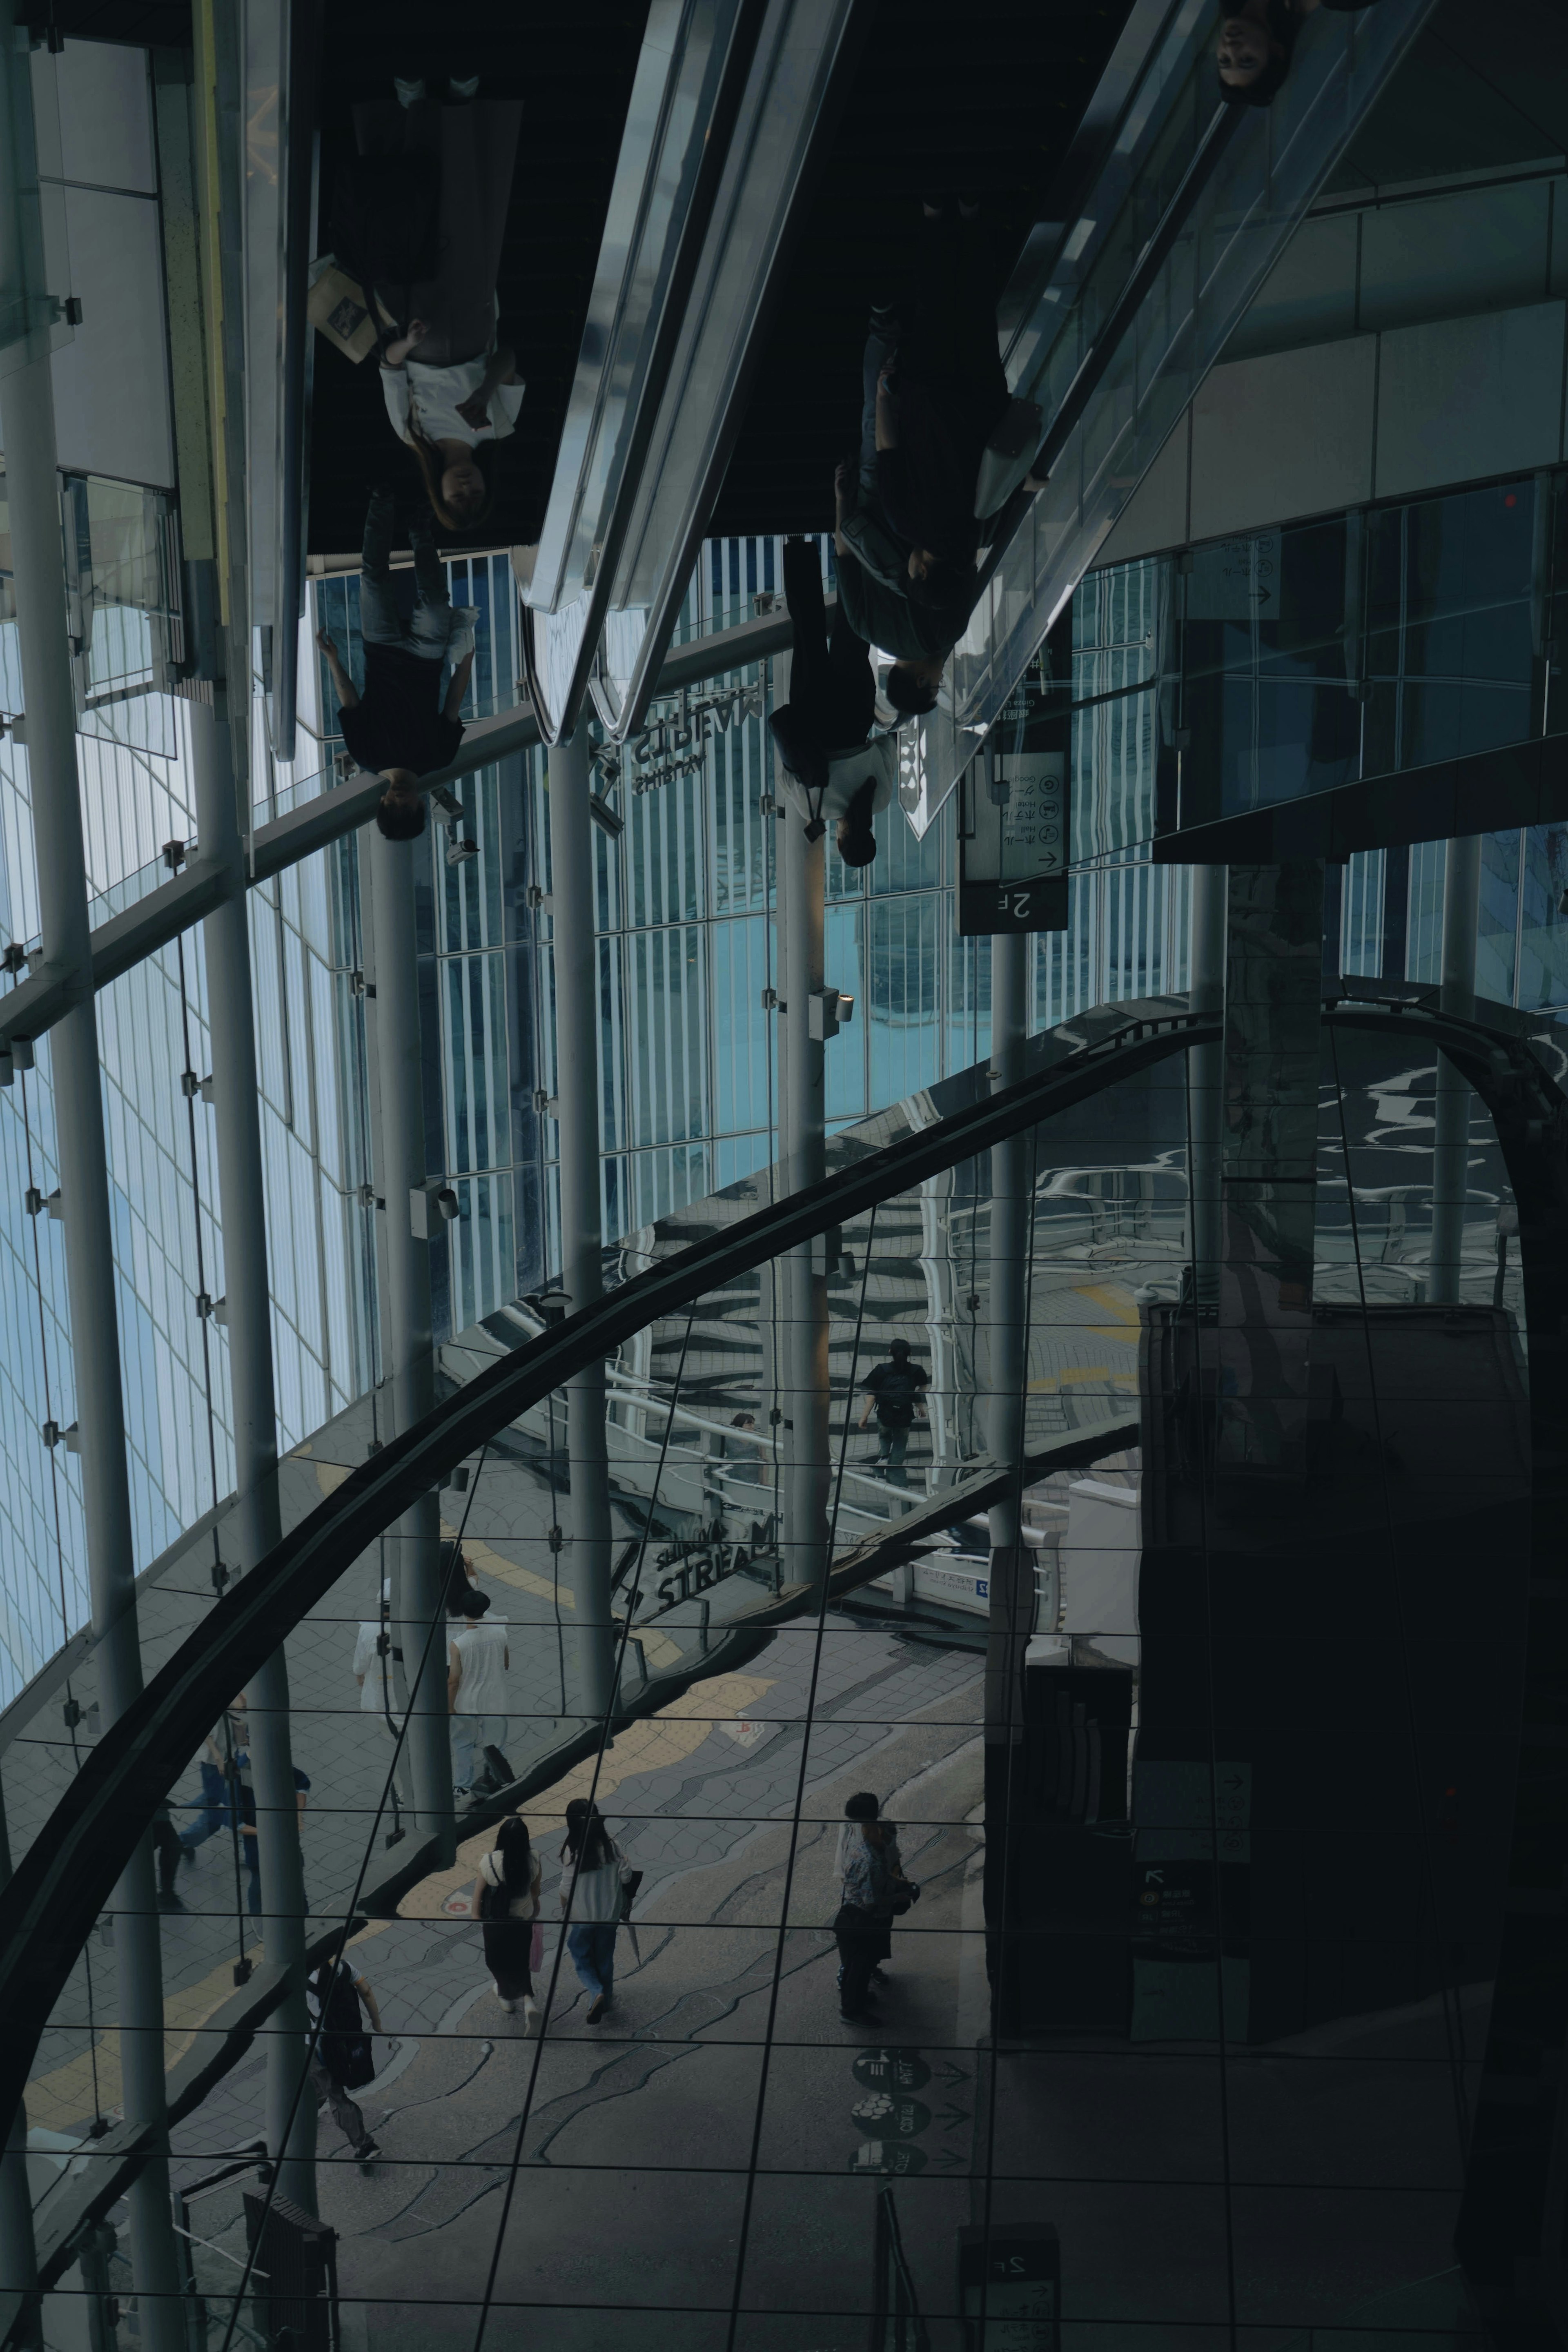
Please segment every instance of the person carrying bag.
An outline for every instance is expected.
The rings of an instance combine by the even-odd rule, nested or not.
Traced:
[[[541,1859],[531,1845],[526,1824],[514,1813],[500,1822],[494,1848],[481,1858],[470,1908],[482,1924],[485,1958],[498,2000],[508,2013],[514,2013],[521,1999],[526,2025],[531,2029],[538,2016],[531,1980],[542,1935],[540,1916]]]

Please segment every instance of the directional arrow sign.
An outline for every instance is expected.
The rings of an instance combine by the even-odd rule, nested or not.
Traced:
[[[959,2168],[964,2160],[953,2151],[943,2149],[936,2152],[931,2160],[933,2168],[940,2170],[952,2170]]]
[[[939,2116],[937,2119],[945,2128],[952,2128],[971,2119],[970,2111],[958,2109],[954,2105],[950,2104]]]
[[[943,2062],[940,2069],[942,2079],[950,2085],[971,2080],[968,2071],[948,2062]]]

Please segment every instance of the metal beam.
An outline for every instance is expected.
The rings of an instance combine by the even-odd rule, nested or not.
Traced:
[[[89,934],[91,989],[100,990],[212,912],[233,890],[230,871],[222,861],[204,855],[205,845],[178,875]],[[277,875],[369,822],[384,788],[378,777],[361,774],[342,789],[328,792],[255,831],[249,845],[247,882],[250,886]],[[782,612],[700,639],[670,655],[660,672],[657,691],[659,698],[764,658],[793,644],[793,624]],[[89,992],[75,971],[54,961],[41,966],[0,1001],[0,1052],[16,1039],[35,1040],[55,1026]],[[542,738],[531,710],[498,714],[469,725],[458,759],[420,781],[427,790],[539,745]]]

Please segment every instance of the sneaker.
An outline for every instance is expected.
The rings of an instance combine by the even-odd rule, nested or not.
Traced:
[[[516,2014],[517,2005],[516,2000],[501,1998],[500,2001],[500,2005],[504,2012],[510,2014]]]
[[[373,2137],[367,2137],[353,2152],[356,2161],[363,2165],[368,2164],[380,2154],[379,2145]]]
[[[416,79],[407,79],[394,77],[394,89],[400,107],[407,109],[424,100],[427,96],[427,86],[423,77]]]
[[[586,2021],[590,2023],[598,2023],[603,2018],[608,2004],[607,1996],[600,1993],[591,2003],[586,2012]]]

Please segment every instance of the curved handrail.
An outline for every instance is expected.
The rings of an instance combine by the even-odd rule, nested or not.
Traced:
[[[1134,1021],[1013,1087],[972,1106],[668,1258],[500,1360],[368,1460],[222,1599],[125,1715],[105,1733],[0,1894],[0,2011],[11,2023],[0,2045],[0,2114],[23,2097],[37,2043],[78,1954],[151,1816],[210,1726],[213,1691],[240,1688],[374,1538],[474,1450],[571,1377],[647,1326],[791,1249],[1179,1052],[1221,1042],[1220,1016],[1181,1013]],[[1562,1189],[1562,1165],[1546,1163],[1548,1134],[1558,1163],[1568,1129],[1568,1101],[1524,1035],[1453,1018],[1408,1001],[1326,1010],[1327,1022],[1421,1038],[1448,1054],[1492,1111],[1517,1195],[1537,1203]]]

